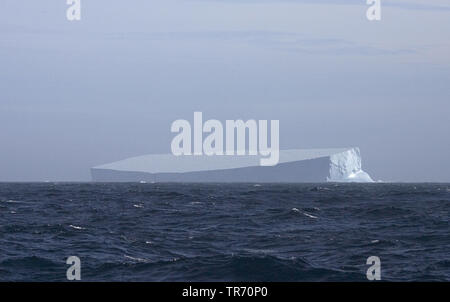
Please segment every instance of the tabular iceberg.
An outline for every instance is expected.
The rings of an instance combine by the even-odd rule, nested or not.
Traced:
[[[231,156],[225,155],[203,156],[188,155],[182,156],[175,156],[171,154],[144,155],[94,167],[91,171],[93,181],[106,182],[248,182],[374,182],[371,178],[361,167],[361,158],[359,148],[281,150],[279,164],[275,166],[259,166],[260,156]]]

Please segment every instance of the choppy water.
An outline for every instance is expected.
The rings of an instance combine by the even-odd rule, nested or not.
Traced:
[[[450,280],[450,238],[449,234],[450,184],[166,184],[86,184],[47,183],[43,184],[0,184],[0,281],[66,281],[67,257],[74,255],[81,259],[81,276],[86,281],[366,281],[366,259],[373,255],[380,257],[382,280],[401,281],[415,281]]]

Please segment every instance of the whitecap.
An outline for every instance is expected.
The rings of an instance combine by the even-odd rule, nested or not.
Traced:
[[[303,212],[304,215],[310,218],[317,219],[318,217],[312,215],[305,212]]]
[[[255,254],[269,254],[277,252],[275,250],[267,249],[244,249],[242,250],[248,253]]]
[[[275,253],[276,251],[272,249],[253,249],[247,248],[242,250],[244,250],[244,251],[255,254],[266,254]]]
[[[296,208],[293,208],[290,210],[298,213],[301,213],[306,216],[310,218],[316,219],[319,217],[317,217],[305,212],[303,212]]]
[[[378,243],[380,241],[378,240],[372,240],[371,243]]]
[[[143,208],[143,205],[137,204],[132,205],[137,208]]]
[[[69,225],[69,227],[79,230],[81,230],[85,229],[85,228],[78,226],[73,225]]]
[[[7,200],[2,202],[11,203],[21,203],[21,201],[11,200]]]
[[[126,255],[123,256],[126,258],[134,261],[141,262],[146,262],[148,261],[142,258],[137,258]]]

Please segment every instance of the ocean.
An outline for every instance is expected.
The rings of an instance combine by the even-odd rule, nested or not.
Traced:
[[[0,281],[66,281],[67,257],[74,256],[80,258],[81,281],[367,281],[367,257],[376,256],[380,259],[381,279],[387,281],[450,281],[450,238],[449,234],[450,184],[390,184],[386,183],[364,184],[245,184],[83,183],[1,183],[0,188]]]

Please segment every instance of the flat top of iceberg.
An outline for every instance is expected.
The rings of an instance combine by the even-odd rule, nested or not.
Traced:
[[[247,155],[240,156],[236,155],[230,156],[231,155],[197,156],[193,155],[175,156],[171,154],[151,154],[130,158],[115,162],[94,167],[93,169],[104,169],[122,171],[130,171],[152,173],[178,173],[213,170],[231,169],[258,166],[260,165],[260,155],[253,156]],[[284,163],[326,157],[354,149],[352,148],[334,148],[330,149],[302,149],[280,150],[279,164]]]

